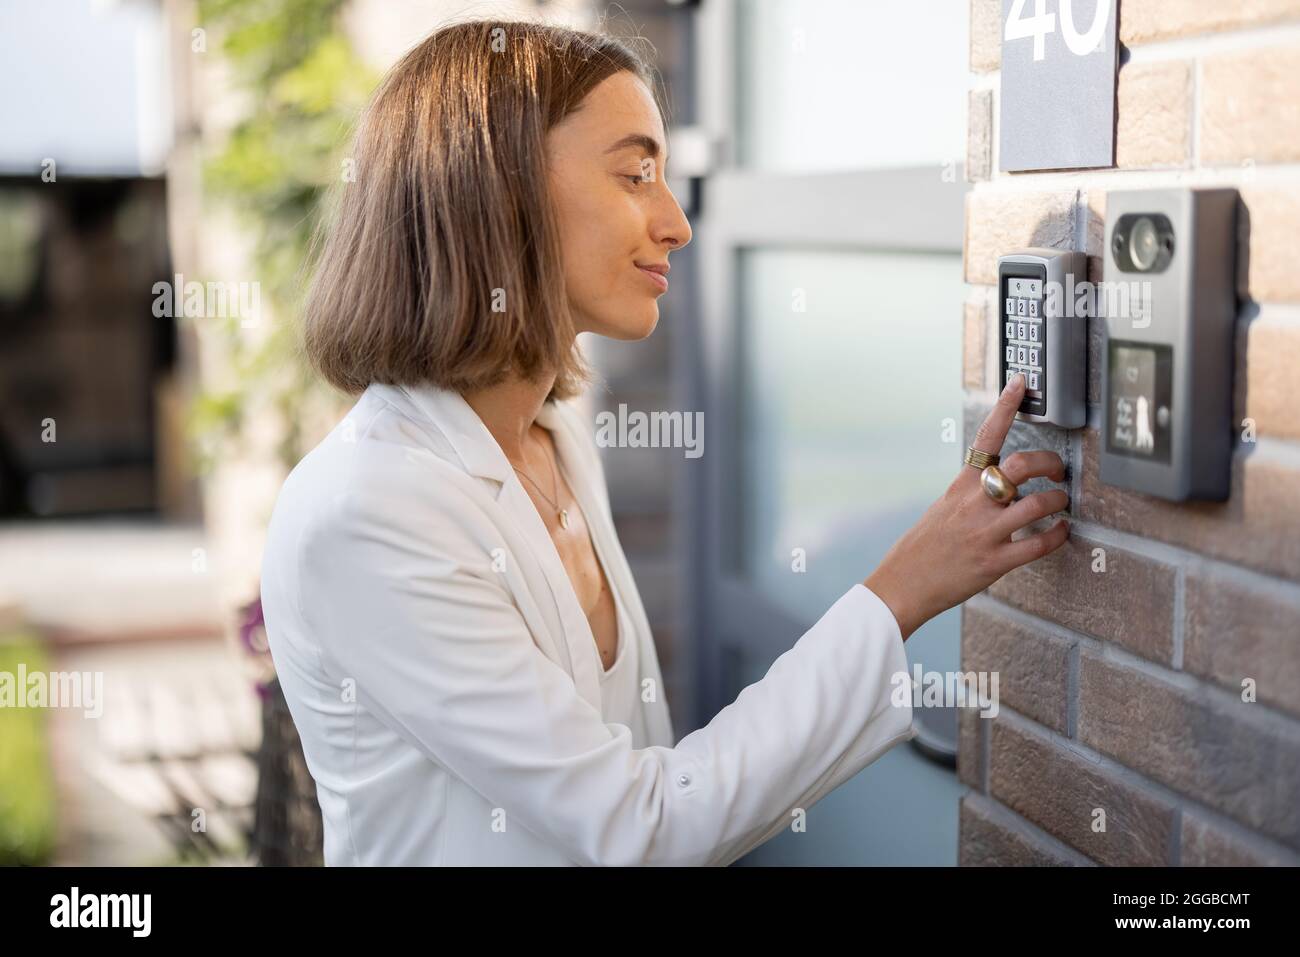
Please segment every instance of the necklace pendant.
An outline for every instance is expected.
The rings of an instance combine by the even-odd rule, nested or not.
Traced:
[[[561,509],[559,513],[559,521],[562,528],[569,528],[569,517],[566,509]]]

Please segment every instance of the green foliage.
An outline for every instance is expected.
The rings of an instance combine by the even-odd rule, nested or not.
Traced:
[[[294,464],[304,452],[300,425],[305,404],[333,395],[309,370],[299,348],[298,321],[304,283],[310,272],[311,240],[323,213],[325,192],[342,177],[346,138],[378,78],[361,64],[341,30],[338,17],[345,0],[199,0],[199,26],[220,39],[220,50],[250,106],[218,153],[205,161],[204,183],[206,195],[233,210],[255,240],[255,263],[263,299],[274,313],[274,324],[263,341],[241,334],[240,319],[204,319],[229,342],[236,388],[201,393],[190,409],[189,424],[204,469],[230,449],[250,417],[264,410],[277,410],[289,426],[278,453],[286,466]]]
[[[47,864],[55,846],[55,793],[47,737],[47,710],[33,707],[1,707],[0,712],[0,866]],[[49,672],[49,664],[42,645],[29,635],[0,635],[0,671],[17,676],[19,663],[23,663],[28,674]]]

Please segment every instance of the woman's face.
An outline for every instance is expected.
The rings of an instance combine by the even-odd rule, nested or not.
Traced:
[[[551,194],[558,216],[566,289],[579,332],[588,331],[616,339],[633,340],[649,336],[658,321],[658,298],[667,288],[645,266],[666,271],[669,250],[684,246],[691,239],[691,227],[664,179],[667,144],[658,109],[647,86],[625,70],[607,77],[589,93],[580,106],[548,133],[548,165]]]

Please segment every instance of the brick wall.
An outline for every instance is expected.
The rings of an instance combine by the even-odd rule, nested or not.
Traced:
[[[1224,504],[1174,504],[1103,484],[1097,478],[1101,324],[1090,327],[1088,427],[1070,432],[1017,422],[1006,448],[1052,448],[1068,461],[1072,538],[1059,553],[1007,576],[963,607],[962,670],[998,671],[1001,713],[991,720],[963,708],[958,776],[969,789],[961,802],[959,856],[962,865],[1023,864],[1251,865],[1300,863],[1300,269],[1294,249],[1300,230],[1300,0],[1120,0],[1117,161],[1115,170],[1010,174],[997,172],[1001,1],[972,0],[967,175],[973,183],[966,214],[963,378],[968,442],[997,395],[996,259],[1026,245],[1085,249],[1093,281],[1101,279],[1106,192],[1113,189],[1229,185],[1240,189],[1236,420],[1253,419],[1257,441],[1236,434],[1231,498]],[[1246,679],[1255,682],[1257,701],[1242,701]]]

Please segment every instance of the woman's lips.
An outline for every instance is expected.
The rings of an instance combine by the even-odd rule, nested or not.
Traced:
[[[669,284],[667,277],[658,272],[639,266],[636,268],[649,278],[659,288],[660,292],[667,291]]]

